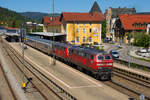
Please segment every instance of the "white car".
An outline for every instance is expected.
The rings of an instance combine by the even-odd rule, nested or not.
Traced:
[[[147,53],[147,49],[146,48],[142,48],[138,51],[141,53]]]
[[[147,50],[147,52],[149,52],[150,54],[150,46]]]

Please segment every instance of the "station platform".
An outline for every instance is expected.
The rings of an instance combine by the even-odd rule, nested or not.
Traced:
[[[150,72],[142,70],[135,68],[131,68],[130,66],[130,68],[127,66],[117,63],[114,62],[114,67],[124,70],[126,70],[126,71],[134,73],[138,75],[144,76],[148,78],[150,78]]]
[[[107,86],[100,81],[97,80],[67,65],[59,61],[56,61],[56,65],[54,67],[52,64],[53,59],[47,55],[43,53],[28,46],[26,47],[29,48],[25,50],[25,59],[32,63],[34,66],[35,67],[49,78],[55,82],[58,85],[75,97],[79,100],[128,100],[129,97],[128,96],[123,94],[112,88]],[[10,43],[11,46],[18,51],[21,55],[22,51],[22,48],[20,44],[18,43]]]

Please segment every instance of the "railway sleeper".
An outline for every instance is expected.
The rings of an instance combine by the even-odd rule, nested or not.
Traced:
[[[147,77],[140,75],[136,74],[138,73],[129,72],[125,70],[117,68],[115,68],[114,71],[117,71],[115,72],[120,73],[130,76],[141,79],[141,80],[150,81],[150,78],[148,77]]]

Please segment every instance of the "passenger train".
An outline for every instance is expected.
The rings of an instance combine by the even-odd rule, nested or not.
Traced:
[[[79,46],[76,46],[68,44],[63,43],[55,42],[48,40],[38,38],[29,36],[26,36],[26,41],[25,43],[30,46],[35,48],[45,53],[52,54],[50,55],[55,55],[55,57],[60,58],[67,62],[67,63],[71,63],[76,65],[79,69],[82,69],[90,73],[95,76],[96,79],[103,80],[111,80],[112,74],[113,64],[113,60],[111,55],[106,53],[103,51],[92,48],[83,47]]]

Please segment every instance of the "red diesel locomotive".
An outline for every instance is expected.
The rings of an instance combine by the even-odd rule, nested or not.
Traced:
[[[49,40],[40,39],[33,37],[27,36],[27,40],[26,44],[27,44],[42,51],[46,53],[48,53],[52,55],[55,54],[56,57],[59,58],[60,58],[67,62],[75,64],[79,69],[83,69],[88,72],[92,73],[95,77],[95,78],[103,80],[111,80],[112,74],[113,64],[113,60],[111,55],[106,53],[103,51],[98,50],[93,48],[89,48],[78,46],[74,46],[67,44],[57,42],[53,42]]]

